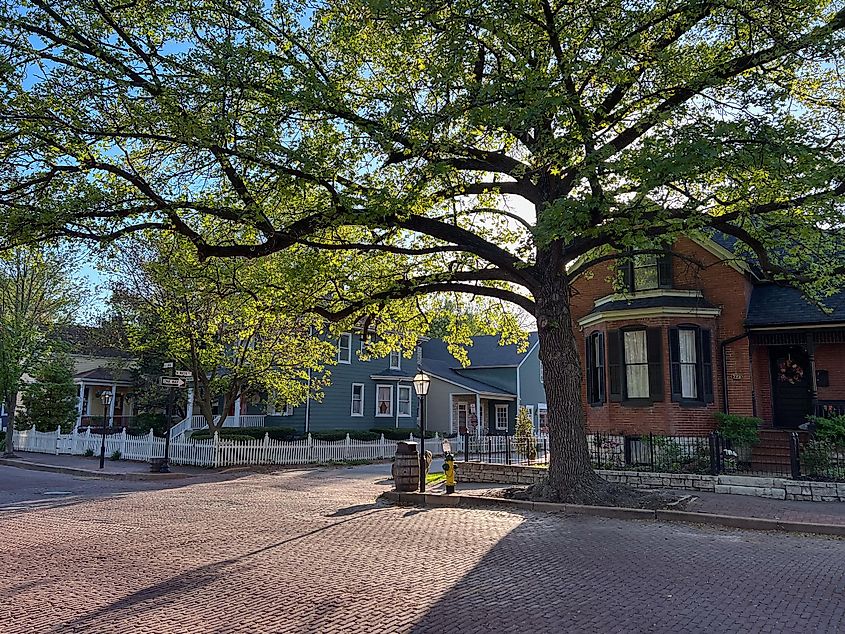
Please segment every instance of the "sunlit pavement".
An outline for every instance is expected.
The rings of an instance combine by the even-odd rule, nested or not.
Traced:
[[[377,495],[390,487],[387,465],[196,478],[166,483],[131,483],[80,479],[0,467],[0,632],[316,632],[833,632],[845,630],[845,540],[592,518],[480,510],[396,508],[374,502]]]

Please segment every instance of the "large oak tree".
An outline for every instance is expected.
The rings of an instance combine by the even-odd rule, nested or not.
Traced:
[[[164,229],[185,235],[203,257],[258,257],[302,245],[368,265],[370,255],[383,265],[379,275],[349,276],[319,309],[333,319],[386,309],[393,301],[443,291],[474,294],[514,303],[536,317],[544,366],[553,457],[550,469],[551,494],[566,499],[601,499],[604,486],[590,468],[586,446],[580,368],[569,303],[572,279],[617,254],[667,249],[678,234],[719,231],[737,239],[738,255],[753,256],[762,273],[822,296],[836,285],[843,270],[837,245],[845,188],[842,60],[845,13],[842,0],[604,0],[575,3],[558,0],[481,0],[207,1],[31,0],[0,6],[0,57],[8,72],[0,97],[0,233],[19,240],[48,235],[107,240],[141,228]],[[209,221],[228,224],[225,240],[204,229]]]

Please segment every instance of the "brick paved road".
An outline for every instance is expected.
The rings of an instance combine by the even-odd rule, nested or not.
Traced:
[[[0,632],[201,632],[207,634],[238,632],[780,632],[833,632],[845,630],[845,541],[578,517],[563,517],[480,510],[393,508],[372,503],[375,495],[386,488],[384,466],[253,475],[224,481],[209,479],[169,486],[64,480],[75,497],[43,496],[44,488],[58,489],[53,481],[30,483],[24,493],[0,495]],[[0,470],[0,487],[17,477]]]

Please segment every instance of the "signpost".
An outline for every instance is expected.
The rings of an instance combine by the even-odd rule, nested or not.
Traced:
[[[175,370],[175,365],[172,361],[162,363],[163,370],[171,370],[167,375],[159,376],[159,384],[164,387],[169,387],[169,392],[166,411],[167,431],[165,442],[164,460],[160,472],[167,473],[170,471],[169,466],[169,453],[171,436],[172,420],[172,408],[175,394],[174,389],[186,387],[188,381],[192,376],[192,372],[183,370]]]
[[[186,387],[187,383],[183,378],[162,376],[159,379],[159,383],[161,386],[175,388],[181,388]]]

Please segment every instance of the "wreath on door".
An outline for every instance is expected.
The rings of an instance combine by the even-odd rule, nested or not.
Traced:
[[[795,384],[800,382],[803,380],[804,372],[804,368],[788,356],[786,359],[782,359],[779,363],[778,370],[778,378],[780,382],[787,382],[791,384]]]

